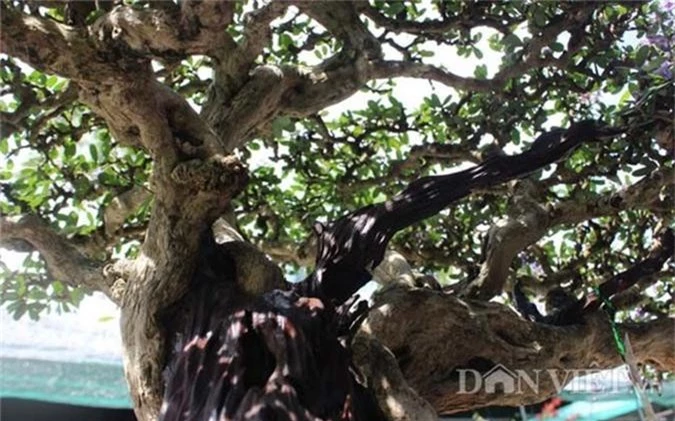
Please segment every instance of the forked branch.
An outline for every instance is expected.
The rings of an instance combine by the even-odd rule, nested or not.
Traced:
[[[103,264],[88,258],[78,251],[76,247],[67,239],[56,232],[37,216],[25,216],[18,218],[2,216],[0,220],[0,246],[8,248],[15,248],[17,242],[27,242],[41,254],[47,263],[48,269],[53,277],[64,283],[74,286],[82,286],[92,291],[102,291],[115,302],[119,303],[121,296],[121,291],[116,291],[112,280],[106,278],[103,273]]]
[[[626,270],[619,273],[598,286],[595,294],[577,299],[567,294],[559,288],[555,289],[560,296],[557,308],[549,314],[541,315],[535,305],[529,302],[520,287],[519,282],[515,285],[513,295],[516,307],[525,318],[537,322],[560,326],[565,325],[580,324],[591,314],[595,312],[604,305],[609,305],[614,296],[630,288],[643,279],[659,272],[667,260],[673,257],[673,252],[675,248],[675,238],[671,229],[667,229],[656,239],[648,257]],[[606,309],[612,311],[611,307]]]
[[[315,230],[319,240],[315,269],[297,288],[305,295],[327,298],[338,304],[342,303],[362,286],[372,278],[371,272],[382,260],[387,244],[395,233],[413,224],[436,214],[453,202],[466,196],[476,189],[484,189],[528,174],[559,159],[584,142],[618,134],[616,129],[600,128],[596,122],[588,120],[573,124],[567,130],[557,129],[539,136],[528,150],[520,154],[509,156],[493,156],[478,165],[463,171],[446,175],[424,177],[413,182],[405,190],[386,202],[364,207],[325,226],[317,223]],[[479,294],[477,290],[471,294]]]

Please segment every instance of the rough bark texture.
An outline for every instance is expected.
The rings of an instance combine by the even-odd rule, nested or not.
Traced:
[[[163,419],[208,419],[207,409],[241,419],[317,419],[431,420],[439,413],[449,413],[494,404],[517,404],[539,401],[553,392],[553,384],[543,383],[539,394],[511,395],[457,394],[457,369],[473,368],[482,372],[498,362],[511,369],[611,367],[619,363],[606,316],[594,310],[580,323],[564,327],[528,322],[504,305],[485,302],[504,289],[513,257],[556,225],[574,223],[629,208],[650,208],[664,186],[673,186],[673,168],[658,169],[628,189],[581,203],[572,200],[547,208],[539,193],[525,180],[515,190],[509,215],[489,230],[486,258],[477,277],[462,287],[463,300],[445,292],[413,288],[414,274],[401,255],[384,255],[388,240],[397,231],[446,207],[450,202],[485,187],[521,176],[555,161],[584,141],[603,134],[587,124],[549,133],[521,156],[493,157],[451,177],[422,179],[388,202],[362,209],[317,230],[319,241],[315,272],[292,293],[271,292],[283,284],[280,270],[229,226],[214,230],[229,240],[219,247],[211,243],[209,226],[229,209],[229,202],[247,183],[246,171],[230,152],[267,129],[276,116],[305,117],[351,96],[369,80],[402,76],[431,79],[456,89],[498,93],[515,75],[544,67],[565,68],[585,43],[582,39],[554,58],[541,52],[565,30],[576,36],[590,22],[598,4],[569,5],[569,13],[545,27],[524,45],[522,59],[504,67],[491,79],[466,78],[421,62],[383,60],[381,42],[362,20],[364,15],[386,30],[425,34],[442,32],[467,24],[461,19],[415,23],[385,17],[366,3],[294,2],[272,1],[247,15],[241,37],[236,41],[227,31],[235,13],[233,2],[187,1],[145,9],[106,4],[102,14],[88,26],[85,17],[95,7],[69,2],[68,26],[2,2],[0,51],[41,70],[68,78],[72,86],[58,98],[40,104],[55,110],[76,97],[103,119],[118,143],[147,150],[154,162],[152,180],[148,190],[131,190],[117,197],[105,211],[105,235],[112,235],[141,202],[152,200],[152,213],[138,258],[105,263],[92,257],[99,241],[93,237],[78,244],[36,217],[0,218],[0,242],[15,249],[35,248],[44,256],[54,277],[91,290],[101,290],[121,306],[125,370],[138,419],[145,421],[158,419],[164,395]],[[315,66],[258,65],[256,61],[273,39],[269,24],[284,14],[291,5],[323,26],[342,43],[340,52]],[[154,58],[167,66],[195,53],[211,57],[215,73],[200,115],[178,94],[157,80],[150,63]],[[664,369],[674,369],[672,319],[660,319],[642,326],[621,326],[630,338],[636,357]],[[362,308],[354,313],[343,303],[373,275],[393,283],[378,296],[366,322],[351,343]],[[312,260],[282,244],[269,252],[289,260]],[[507,33],[516,23],[474,18],[470,21]],[[7,132],[16,131],[27,118],[27,108],[2,117],[11,123]]]
[[[428,289],[412,289],[395,286],[379,294],[363,328],[392,350],[409,385],[440,413],[455,413],[478,407],[494,405],[507,405],[514,406],[539,402],[556,393],[555,384],[545,371],[549,369],[559,370],[561,383],[572,381],[572,376],[565,378],[564,370],[615,367],[623,362],[616,349],[609,320],[602,311],[587,317],[584,324],[561,327],[530,322],[523,319],[509,307],[498,303],[462,299]],[[641,325],[620,325],[619,329],[629,335],[638,361],[644,363],[648,362],[664,370],[672,370],[675,365],[675,339],[672,333],[675,323],[672,319],[665,318]],[[509,394],[487,393],[484,388],[475,393],[460,394],[459,369],[474,369],[484,375],[497,364],[501,364],[509,370],[524,370],[535,379],[535,370],[541,370],[538,394],[527,388],[523,388],[524,393]],[[472,383],[465,390],[473,389]]]
[[[618,192],[592,197],[583,202],[573,201],[564,201],[552,206],[541,205],[541,193],[533,183],[526,180],[517,183],[512,196],[512,203],[507,216],[496,223],[488,230],[484,255],[479,274],[470,284],[480,285],[480,293],[483,298],[489,298],[501,292],[508,277],[511,264],[517,254],[544,236],[551,228],[566,224],[576,224],[595,217],[613,215],[625,209],[649,209],[653,202],[657,200],[660,192],[665,186],[672,185],[675,178],[675,168],[662,167],[634,184]]]
[[[102,264],[85,256],[72,244],[65,238],[54,231],[43,221],[39,218],[34,216],[24,216],[17,219],[0,216],[0,244],[4,243],[8,244],[26,242],[33,248],[40,250],[54,276],[74,285],[81,285],[91,289],[97,289],[103,291],[115,302],[119,304],[121,299],[121,292],[123,288],[104,276]]]

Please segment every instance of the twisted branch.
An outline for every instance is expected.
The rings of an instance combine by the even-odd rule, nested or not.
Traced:
[[[56,232],[41,219],[34,216],[25,216],[18,218],[4,216],[0,218],[0,245],[6,248],[25,250],[21,242],[26,242],[39,251],[47,263],[48,269],[54,278],[66,284],[77,287],[84,287],[92,291],[102,291],[112,300],[119,304],[122,292],[114,284],[114,280],[108,279],[103,275],[103,263],[86,257],[68,240]]]

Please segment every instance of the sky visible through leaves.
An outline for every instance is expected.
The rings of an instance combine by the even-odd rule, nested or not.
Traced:
[[[416,79],[373,82],[349,99],[300,122],[283,116],[275,121],[269,133],[259,136],[238,153],[251,169],[251,184],[237,200],[239,223],[252,242],[264,249],[305,242],[313,220],[326,222],[356,208],[391,197],[409,181],[422,175],[452,172],[474,164],[488,147],[497,145],[506,153],[519,152],[543,130],[589,116],[617,124],[619,111],[642,98],[653,99],[645,91],[672,82],[673,49],[672,26],[673,1],[652,3],[648,22],[640,23],[653,31],[628,30],[620,42],[593,57],[596,75],[571,74],[570,81],[562,81],[546,70],[536,75],[549,83],[548,93],[535,92],[531,101],[500,103],[486,94],[460,92],[439,83]],[[147,181],[151,163],[144,153],[115,145],[105,127],[84,106],[72,105],[60,110],[63,117],[44,122],[45,130],[18,132],[0,141],[2,183],[14,184],[15,201],[2,196],[3,212],[16,215],[25,207],[49,216],[67,235],[88,235],[102,225],[100,211],[116,193]],[[635,262],[648,246],[657,217],[638,211],[555,230],[518,258],[517,276],[546,276],[571,269],[588,282],[601,279]],[[394,243],[418,269],[432,272],[446,285],[469,276],[480,260],[481,235],[508,210],[502,190],[470,199],[395,237]],[[564,165],[550,167],[537,176],[544,181],[559,173],[563,183],[552,183],[546,197],[553,202],[618,190],[637,181],[664,160],[665,151],[658,145],[632,144],[624,140],[604,149],[594,146],[577,151]],[[496,30],[473,31],[465,45],[445,45],[404,34],[390,34],[384,49],[386,57],[401,58],[401,46],[408,46],[409,54],[467,77],[493,78],[508,53],[517,50],[530,31],[527,23],[508,39],[499,40]],[[64,311],[81,300],[84,292],[45,278],[43,262],[37,255],[0,250],[4,274],[5,301],[10,313],[36,317],[47,308]],[[299,20],[294,31],[276,34],[265,59],[269,62],[292,60],[309,65],[316,64],[339,48],[333,40],[322,38],[320,26]],[[197,110],[203,102],[205,86],[211,76],[208,59],[194,56],[170,75],[159,65],[155,66],[161,80],[188,96]],[[42,101],[67,91],[66,80],[35,71],[17,61],[3,67],[3,80],[9,87],[13,71],[35,87]],[[410,166],[400,165],[415,148],[433,142],[456,147],[459,158],[436,159],[422,158]],[[608,60],[626,56],[640,69],[619,69],[608,77],[603,69]],[[307,39],[309,33],[318,33],[318,48],[292,56],[290,47]],[[648,293],[663,300],[673,275],[673,268]],[[129,236],[116,244],[115,255],[135,252],[139,242]],[[20,102],[13,91],[0,96],[2,110],[15,110]],[[144,207],[125,223],[135,228],[147,221],[149,205]],[[106,317],[95,307],[86,307],[78,316],[90,321]],[[568,44],[570,33],[563,33],[551,47],[550,55],[560,55],[559,47]],[[432,7],[419,2],[416,13],[425,8],[427,18],[439,17]],[[298,273],[299,267],[291,261],[283,261],[288,274]],[[25,137],[30,135],[44,150],[29,147]],[[577,180],[590,162],[596,171]],[[279,22],[290,22],[294,13],[291,9]],[[31,123],[41,122],[45,115],[35,115]],[[606,13],[623,13],[619,5]],[[474,135],[481,126],[487,132]]]

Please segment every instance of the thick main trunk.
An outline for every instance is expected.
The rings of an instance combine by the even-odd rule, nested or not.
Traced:
[[[306,420],[308,410],[321,412],[320,419],[347,419],[334,403],[354,392],[354,384],[347,380],[308,398],[306,390],[316,390],[315,380],[331,378],[348,364],[340,359],[342,346],[332,331],[337,316],[319,300],[272,294],[261,300],[263,293],[279,287],[281,278],[277,268],[252,247],[239,241],[219,246],[219,251],[200,255],[198,274],[191,282],[189,291],[182,299],[158,314],[158,320],[149,319],[145,311],[148,302],[127,303],[123,320],[128,352],[136,363],[127,367],[127,373],[137,373],[137,413],[144,419],[182,420],[179,410],[188,408],[195,417],[206,408],[231,415],[256,407]],[[601,311],[590,315],[583,324],[560,327],[526,321],[505,304],[460,299],[440,291],[394,283],[375,295],[375,303],[351,345],[360,386],[366,385],[366,402],[376,402],[380,410],[351,408],[353,419],[364,419],[362,414],[379,414],[389,420],[432,420],[439,413],[453,413],[495,405],[517,405],[541,402],[585,370],[600,370],[621,364],[607,317]],[[668,371],[675,367],[673,335],[663,334],[673,330],[673,319],[664,319],[641,325],[620,325],[621,331],[628,334],[638,360]],[[521,381],[518,393],[489,393],[484,386],[474,391],[476,376],[483,376],[498,365],[538,382],[533,387]],[[161,385],[168,380],[162,415],[158,413],[162,399]],[[237,378],[258,379],[241,390]],[[253,419],[265,419],[270,413],[260,410]],[[161,349],[170,350],[159,358],[151,354]],[[312,403],[322,399],[329,402],[319,408]],[[273,406],[276,397],[286,403],[280,407]],[[146,381],[153,378],[160,385],[159,389]]]
[[[373,408],[356,405],[369,400],[358,387],[366,381],[389,419],[434,418],[433,410],[420,396],[444,413],[481,405],[512,403],[511,398],[478,395],[456,397],[456,373],[463,367],[481,370],[496,362],[514,369],[541,367],[565,368],[573,364],[616,364],[606,321],[596,313],[582,325],[559,328],[525,322],[500,305],[460,300],[436,291],[390,289],[372,313],[354,350],[363,372],[355,375],[336,333],[342,315],[329,301],[342,302],[371,277],[368,270],[382,259],[388,239],[398,230],[436,212],[474,189],[519,176],[553,162],[596,132],[586,124],[574,125],[567,133],[541,137],[521,156],[495,157],[455,176],[421,180],[391,202],[362,209],[321,231],[322,247],[312,285],[304,291],[318,296],[260,295],[279,286],[280,274],[248,245],[220,247],[215,259],[199,250],[200,234],[244,183],[235,160],[220,156],[260,132],[278,115],[304,117],[351,95],[370,79],[403,76],[430,78],[455,88],[497,93],[513,76],[548,65],[563,66],[585,45],[581,41],[558,58],[529,54],[529,58],[503,68],[493,79],[464,78],[423,63],[381,60],[381,46],[359,15],[362,6],[298,1],[295,6],[342,42],[342,52],[312,68],[254,64],[272,40],[271,22],[285,13],[288,3],[272,1],[246,17],[240,44],[227,34],[236,12],[232,2],[187,2],[155,8],[116,7],[86,29],[71,27],[2,2],[2,52],[21,59],[38,69],[66,76],[77,88],[81,101],[104,119],[118,143],[141,147],[153,156],[155,205],[139,258],[116,266],[103,278],[101,265],[93,264],[38,224],[0,221],[35,247],[61,248],[57,252],[43,253],[52,270],[80,278],[80,283],[103,290],[121,303],[126,372],[139,419],[152,421],[159,416],[166,366],[174,367],[190,350],[191,338],[196,335],[195,349],[217,342],[205,332],[233,327],[250,334],[231,337],[220,356],[233,357],[238,345],[270,366],[257,372],[245,393],[251,399],[226,403],[216,395],[213,405],[226,408],[265,408],[298,419],[310,418],[305,411],[327,419],[364,417]],[[536,236],[515,243],[506,242],[533,224],[542,233],[549,222],[604,211],[599,201],[593,209],[525,212],[499,230],[491,230],[484,269],[463,296],[487,299],[501,292],[512,257]],[[157,81],[150,60],[164,57],[170,63],[193,54],[205,54],[217,62],[213,89],[200,117],[182,97]],[[546,28],[523,47],[536,53],[570,27],[586,27],[596,5],[582,6]],[[672,368],[672,343],[650,331],[634,331],[633,343],[639,358]],[[200,396],[214,391],[187,357],[189,379],[178,393],[195,390]],[[257,362],[245,359],[237,364],[212,359],[202,360],[218,370],[254,369]],[[241,394],[238,372],[232,375],[229,386],[218,389]],[[295,376],[296,382],[259,376],[273,376],[280,367]],[[338,380],[335,390],[322,389],[316,380]],[[188,402],[188,406],[203,416],[204,402]],[[119,223],[107,213],[106,227],[112,232]],[[299,365],[284,367],[291,355],[299,358]],[[272,387],[270,394],[258,394],[262,385]],[[368,14],[386,28],[387,19]],[[668,320],[656,322],[657,327],[670,329]],[[394,358],[418,393],[409,387]],[[277,399],[290,406],[273,408]],[[170,394],[167,404],[181,404]],[[188,347],[170,350],[171,343]],[[531,394],[517,401],[540,398]],[[393,349],[393,356],[379,341]]]
[[[234,184],[229,180],[236,172],[221,160],[175,162],[165,157],[156,167],[158,193],[142,254],[131,271],[134,285],[126,290],[130,301],[124,303],[123,320],[127,372],[138,412],[145,417],[156,417],[162,382],[161,371],[162,363],[170,367],[162,417],[167,420],[204,417],[213,413],[236,419],[255,409],[299,419],[351,420],[368,419],[375,398],[364,391],[364,383],[381,382],[383,366],[363,363],[364,375],[351,367],[350,346],[353,321],[345,302],[372,277],[368,269],[380,264],[392,234],[439,211],[478,188],[520,177],[557,159],[583,142],[608,133],[591,120],[572,125],[568,130],[557,130],[541,135],[530,149],[518,155],[493,157],[470,169],[447,175],[421,178],[386,203],[367,206],[324,226],[316,225],[319,246],[314,271],[290,292],[273,291],[265,294],[267,288],[252,288],[240,278],[241,257],[214,243],[209,230],[198,249],[194,232],[216,210],[222,210],[228,201],[216,195]],[[380,405],[391,419],[407,419],[406,413],[428,413],[424,402],[407,385],[395,364],[388,365],[386,379],[397,379],[396,396],[407,402],[405,411],[388,406],[390,389],[375,390]],[[177,302],[204,288],[205,279],[212,291],[224,282],[230,290],[217,301],[206,294],[201,301],[192,299],[187,306]],[[474,368],[501,360],[499,352],[489,357],[471,354],[454,363]],[[186,330],[173,343],[180,348],[169,358],[167,331],[178,326]],[[259,355],[270,366],[261,372],[246,355]],[[170,317],[170,324],[161,324],[168,307],[178,305],[181,310]],[[337,386],[332,390],[321,389],[307,373]],[[286,413],[274,405],[278,398],[287,403]],[[494,337],[505,338],[512,327],[506,326]],[[438,410],[451,411],[441,400],[433,403]],[[253,376],[257,381],[241,386],[242,377]],[[156,149],[166,143],[161,138],[149,143]],[[489,331],[490,326],[476,325],[472,332]],[[413,373],[434,377],[430,368]],[[477,407],[489,401],[472,398]],[[483,293],[489,296],[498,286],[491,286]],[[527,327],[521,327],[521,337],[528,338]],[[186,312],[189,322],[176,323]],[[421,396],[429,392],[421,382]],[[266,287],[275,287],[271,282],[261,282]],[[197,355],[202,365],[193,365]],[[400,347],[390,346],[396,355]],[[538,341],[542,332],[533,332]],[[466,323],[457,324],[459,332]]]
[[[370,395],[350,368],[351,360],[347,345],[340,340],[344,327],[340,310],[318,299],[303,297],[293,292],[279,290],[280,274],[274,265],[259,260],[260,254],[243,243],[228,243],[220,246],[204,238],[189,292],[182,299],[164,312],[161,322],[174,333],[167,337],[174,346],[166,360],[166,388],[159,420],[166,421],[219,419],[256,420],[384,420]]]

